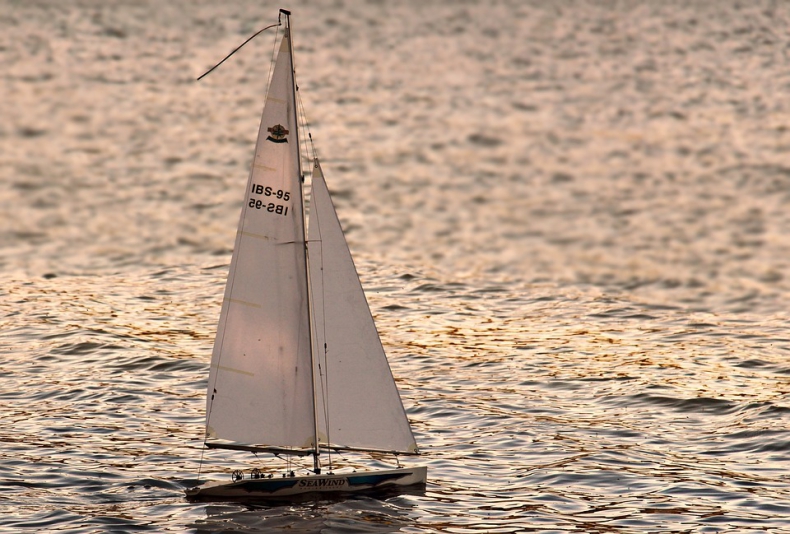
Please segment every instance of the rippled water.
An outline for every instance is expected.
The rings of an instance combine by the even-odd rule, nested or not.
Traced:
[[[779,2],[363,2],[316,0],[300,5],[194,1],[0,0],[0,268],[0,399],[0,530],[92,532],[171,531],[222,532],[781,532],[790,518],[790,335],[786,334],[790,295],[790,75],[789,6]],[[263,35],[199,84],[193,79],[256,30],[273,21],[279,6],[294,12],[297,75],[311,129],[420,446],[430,473],[426,492],[378,500],[363,498],[280,507],[186,503],[182,491],[197,479],[208,359],[271,56],[272,36]],[[245,467],[251,459],[239,454],[232,466],[216,453],[205,454],[203,472]]]

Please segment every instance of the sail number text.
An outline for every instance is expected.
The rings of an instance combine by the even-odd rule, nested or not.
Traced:
[[[287,215],[289,209],[287,205],[280,204],[250,197],[248,207],[262,210],[284,216]],[[276,190],[271,187],[253,183],[251,189],[251,194],[256,195],[262,195],[271,199],[281,200],[286,202],[290,200],[290,192],[278,189]]]

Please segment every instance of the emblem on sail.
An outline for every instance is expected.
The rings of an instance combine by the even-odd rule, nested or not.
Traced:
[[[267,130],[270,134],[267,138],[267,140],[277,143],[283,143],[287,142],[287,136],[290,132],[280,124],[276,124],[276,125],[268,128]]]

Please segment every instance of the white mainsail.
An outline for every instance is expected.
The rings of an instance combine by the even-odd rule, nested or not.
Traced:
[[[319,165],[316,160],[313,172],[308,241],[309,266],[313,311],[314,331],[313,335],[316,385],[316,414],[321,444],[353,449],[394,451],[414,454],[417,448],[351,255]]]
[[[208,385],[206,435],[208,439],[275,447],[313,448],[315,438],[315,426],[302,197],[290,37],[287,29],[282,41],[265,104],[229,272],[212,358]]]

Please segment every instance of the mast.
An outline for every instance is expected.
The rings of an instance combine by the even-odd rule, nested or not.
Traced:
[[[316,408],[316,398],[314,368],[315,355],[313,350],[312,327],[313,323],[312,312],[312,300],[310,288],[310,281],[307,248],[307,237],[305,229],[306,224],[302,224],[302,239],[305,257],[305,269],[304,273],[307,290],[308,337],[310,350],[310,377],[314,418],[315,423],[313,445],[313,469],[316,474],[320,473],[318,457],[320,453],[318,434],[318,422],[315,416]],[[292,82],[293,110],[294,137],[297,147],[297,159],[296,163],[300,186],[298,191],[302,212],[302,216],[304,221],[303,174],[301,160],[301,146],[299,136],[298,109],[296,91],[294,52],[290,20],[290,11],[281,8],[280,13],[286,16],[286,29],[289,46]]]

